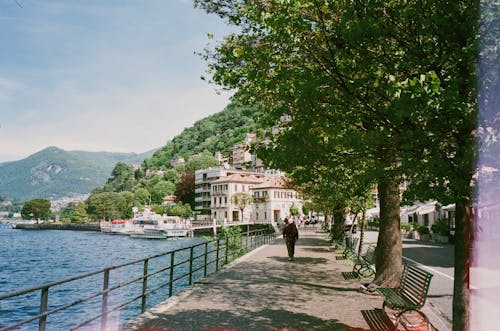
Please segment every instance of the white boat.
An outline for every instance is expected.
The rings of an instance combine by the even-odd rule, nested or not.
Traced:
[[[134,228],[134,232],[129,235],[133,238],[156,239],[163,239],[181,237],[187,237],[193,235],[193,229],[189,227],[189,223],[179,217],[173,216],[160,215],[153,212],[148,208],[144,208],[144,212],[137,213],[133,219]]]
[[[101,232],[108,234],[125,235],[129,235],[137,231],[138,228],[134,225],[133,220],[128,220],[118,219],[120,220],[105,221],[101,221],[100,226]]]

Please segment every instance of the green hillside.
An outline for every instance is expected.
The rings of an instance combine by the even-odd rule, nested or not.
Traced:
[[[87,213],[94,219],[106,219],[115,217],[128,218],[133,206],[153,205],[154,210],[159,213],[166,213],[170,215],[190,216],[194,207],[195,193],[195,170],[220,164],[214,157],[215,152],[219,151],[226,157],[231,156],[233,145],[244,141],[246,133],[258,133],[259,129],[253,119],[256,113],[255,109],[241,106],[233,102],[222,111],[198,121],[191,127],[186,129],[148,159],[144,160],[142,170],[135,170],[121,162],[116,165],[105,185],[93,190],[91,195],[87,201]],[[178,203],[173,207],[162,207],[163,197],[175,194]],[[185,162],[172,167],[170,161],[179,156],[184,157]],[[106,208],[106,206],[116,206],[116,208]],[[188,157],[197,154],[195,158]]]
[[[142,154],[128,153],[93,152],[75,151],[67,151],[54,147],[49,147],[26,158],[18,161],[0,163],[0,195],[13,199],[25,200],[37,197],[44,198],[57,198],[71,195],[75,193],[87,193],[97,186],[103,185],[116,163],[121,162],[130,164],[141,163],[143,159],[152,155],[153,151]]]
[[[168,168],[170,160],[177,156],[182,156],[185,158],[191,155],[204,152],[210,152],[213,156],[217,150],[227,156],[231,155],[232,147],[235,144],[243,141],[246,133],[258,131],[258,127],[253,118],[257,109],[242,106],[236,103],[231,103],[222,111],[198,121],[192,127],[184,129],[182,133],[177,136],[162,148],[154,153],[150,159],[145,160],[145,164],[146,168]]]

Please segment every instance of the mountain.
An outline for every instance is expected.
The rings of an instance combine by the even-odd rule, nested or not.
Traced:
[[[0,163],[0,195],[13,199],[27,200],[33,198],[58,198],[75,194],[83,194],[89,192],[96,187],[103,185],[117,162],[123,162],[129,164],[139,164],[152,155],[154,150],[140,154],[132,153],[93,152],[77,151],[66,151],[56,147],[48,147],[24,159],[11,162]]]

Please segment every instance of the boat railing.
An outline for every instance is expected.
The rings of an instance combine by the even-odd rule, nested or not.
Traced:
[[[95,271],[11,293],[0,295],[0,307],[7,309],[14,303],[8,301],[29,296],[31,300],[36,299],[36,293],[39,292],[39,306],[34,315],[6,326],[0,325],[0,331],[12,330],[22,326],[34,329],[38,319],[38,330],[55,329],[49,326],[51,316],[63,311],[73,309],[85,310],[84,304],[94,305],[93,317],[90,313],[85,312],[86,320],[79,321],[65,329],[76,330],[85,327],[99,328],[104,331],[108,329],[108,321],[116,323],[116,317],[112,317],[126,307],[135,304],[134,310],[139,308],[140,299],[140,313],[144,313],[148,307],[148,297],[164,288],[164,294],[168,294],[163,300],[171,296],[184,287],[189,286],[216,271],[238,257],[260,246],[271,242],[276,236],[268,229],[262,229],[211,240],[205,242],[108,267]],[[62,286],[70,287],[76,281],[83,281],[86,288],[93,288],[94,293],[82,294],[80,289],[74,291],[83,297],[67,299],[69,302],[60,303],[60,298],[55,298],[56,304],[49,304],[49,292],[57,293],[56,288]],[[114,294],[133,284],[140,290],[134,294],[131,288],[126,296],[121,293],[112,298]],[[117,273],[122,276],[117,279],[112,279],[117,270],[123,270]],[[138,312],[128,312],[131,318],[138,316]],[[130,275],[130,279],[122,280],[123,274]],[[136,272],[129,272],[132,266]],[[102,279],[102,282],[96,281],[96,277]],[[21,307],[13,307],[15,311]],[[125,321],[118,320],[120,324]],[[100,306],[96,311],[95,306]],[[88,303],[93,300],[92,304]]]

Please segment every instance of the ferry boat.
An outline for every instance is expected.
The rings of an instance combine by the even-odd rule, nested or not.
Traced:
[[[100,228],[102,233],[110,234],[123,235],[129,235],[137,231],[137,229],[132,220],[128,220],[118,219],[120,220],[104,221],[100,221]]]
[[[193,230],[190,226],[189,221],[179,218],[181,217],[160,215],[153,212],[148,208],[146,208],[140,213],[135,213],[135,217],[133,219],[134,231],[129,235],[133,238],[156,239],[162,239],[184,237],[188,237],[193,235]]]

